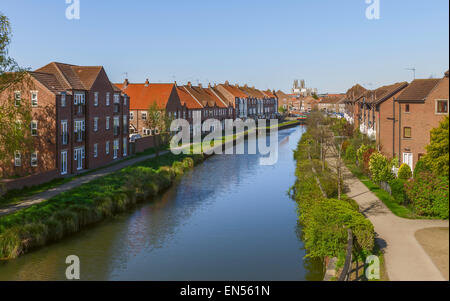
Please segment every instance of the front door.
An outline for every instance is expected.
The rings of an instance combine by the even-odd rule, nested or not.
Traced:
[[[403,163],[404,163],[410,166],[411,170],[413,170],[413,154],[411,153],[403,153]]]

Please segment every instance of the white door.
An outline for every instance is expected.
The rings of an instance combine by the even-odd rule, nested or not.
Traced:
[[[62,153],[61,151],[61,174],[63,175],[67,174],[67,151],[63,151]]]
[[[403,163],[404,163],[410,166],[411,170],[413,170],[413,154],[411,153],[403,153]]]

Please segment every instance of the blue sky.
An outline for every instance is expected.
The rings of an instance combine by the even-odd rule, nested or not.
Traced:
[[[380,20],[366,20],[365,11],[368,5],[362,0],[221,0],[123,1],[109,0],[80,0],[81,20],[67,20],[65,16],[66,0],[1,0],[0,11],[9,17],[13,28],[13,40],[9,52],[23,67],[38,68],[53,60],[80,65],[104,65],[112,82],[122,82],[126,71],[131,82],[143,82],[147,77],[152,82],[200,82],[204,84],[225,81],[244,83],[263,89],[267,88],[289,90],[294,79],[305,79],[308,86],[317,87],[320,92],[343,92],[357,82],[369,88],[400,81],[411,81],[412,73],[404,68],[417,67],[417,78],[442,77],[449,64],[449,0],[380,0]]]

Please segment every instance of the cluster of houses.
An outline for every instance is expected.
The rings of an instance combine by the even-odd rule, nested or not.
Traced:
[[[19,88],[13,88],[3,91],[0,95],[0,106],[11,105],[15,106],[30,105],[32,116],[30,128],[33,142],[32,151],[16,150],[11,164],[1,164],[0,169],[1,185],[6,184],[8,189],[39,184],[61,176],[78,173],[103,166],[130,155],[130,135],[137,133],[142,136],[155,135],[155,129],[149,128],[146,121],[149,107],[154,105],[174,119],[182,118],[190,122],[192,134],[202,129],[193,127],[193,115],[199,116],[202,122],[207,119],[216,119],[221,121],[223,125],[225,119],[269,119],[278,117],[278,98],[272,90],[262,91],[254,87],[233,85],[228,82],[223,84],[203,86],[199,83],[196,87],[190,83],[181,86],[176,83],[150,83],[148,79],[143,83],[130,83],[127,79],[122,83],[115,84],[111,82],[102,66],[78,66],[53,62],[28,74]]]
[[[410,83],[402,82],[380,87],[374,90],[367,90],[360,85],[356,85],[349,89],[346,94],[333,96],[329,101],[324,97],[318,107],[324,110],[340,113],[361,132],[374,140],[380,152],[391,158],[397,157],[401,163],[406,163],[413,169],[418,161],[426,152],[426,147],[430,142],[430,131],[434,128],[438,127],[444,116],[449,116],[449,72],[447,71],[442,78],[416,79]]]

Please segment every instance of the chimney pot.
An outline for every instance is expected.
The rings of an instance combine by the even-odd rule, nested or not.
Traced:
[[[187,83],[188,87],[191,87],[192,85],[190,81]]]
[[[212,88],[211,83],[208,83],[208,88]]]
[[[148,77],[145,82],[145,86],[148,87],[150,83]]]
[[[198,83],[199,88],[202,88],[202,84],[200,83]]]
[[[225,85],[229,86],[227,85],[229,85],[229,81],[227,79],[225,82]]]
[[[129,84],[129,82],[127,78],[124,80],[124,88],[128,88],[127,87]]]

